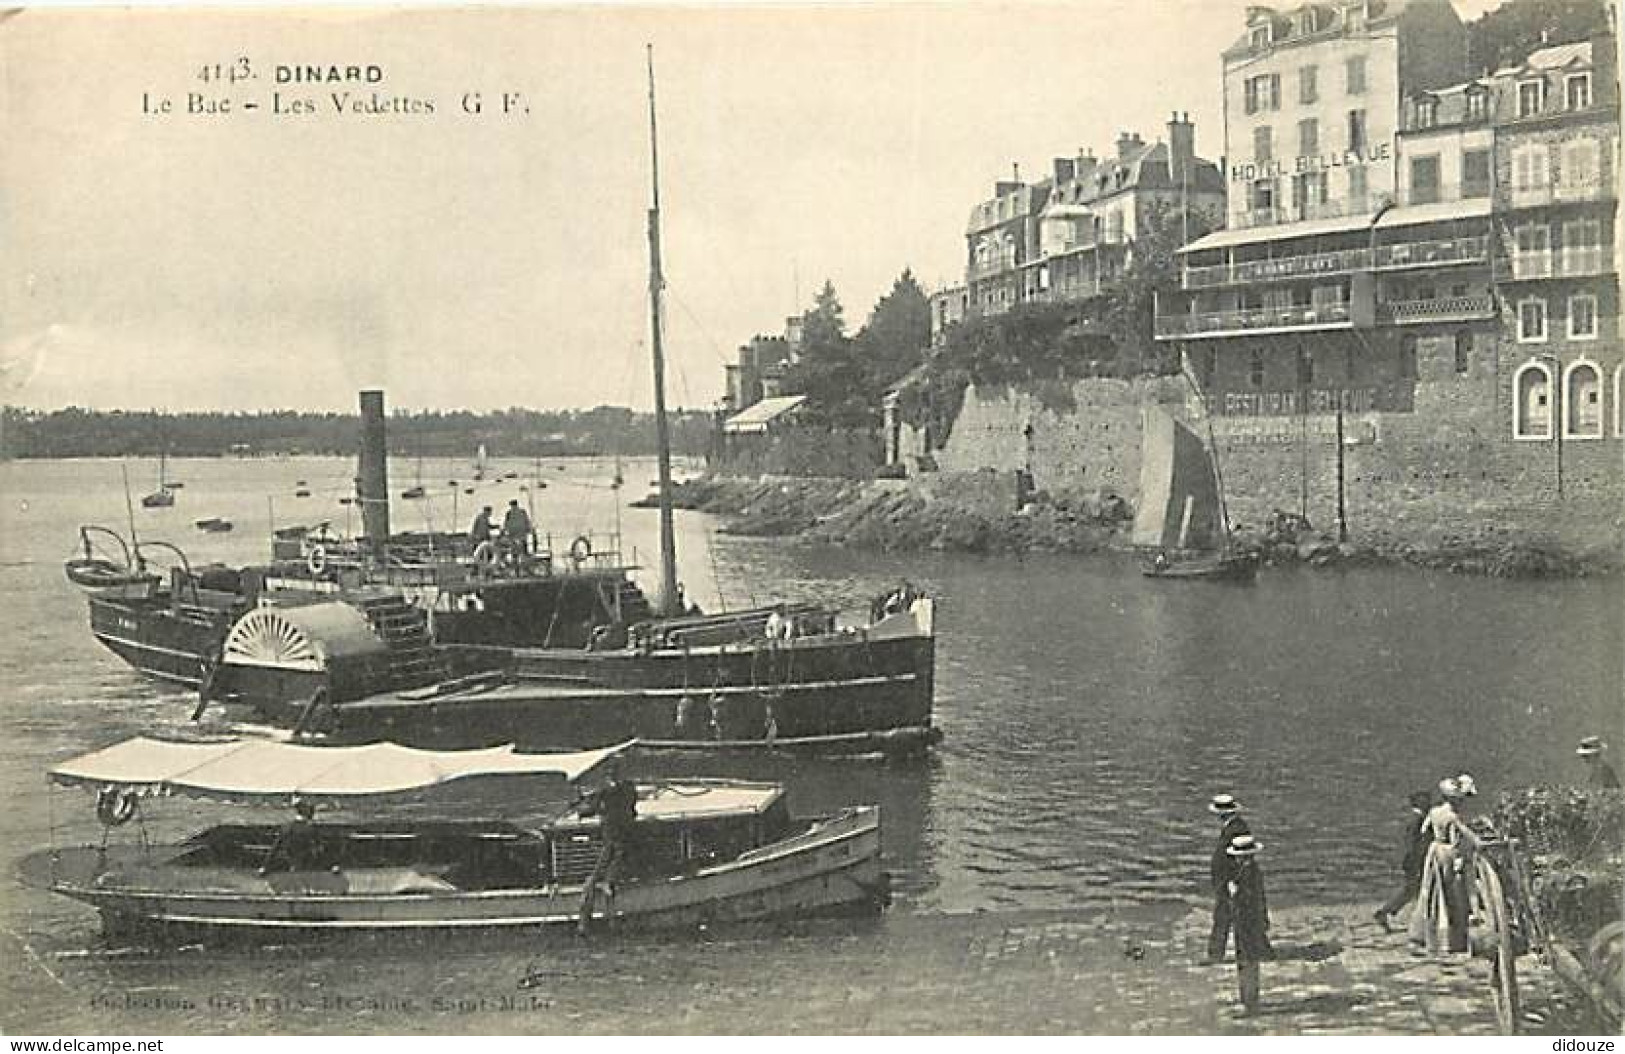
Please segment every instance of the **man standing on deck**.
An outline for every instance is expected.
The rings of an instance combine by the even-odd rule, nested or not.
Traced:
[[[1213,918],[1205,961],[1211,963],[1221,962],[1225,956],[1233,921],[1232,908],[1229,886],[1234,868],[1234,859],[1228,851],[1234,838],[1252,833],[1241,813],[1240,805],[1232,794],[1224,793],[1213,796],[1208,809],[1219,818],[1220,828],[1218,840],[1210,861],[1210,875],[1214,898]]]
[[[471,544],[475,547],[490,541],[495,531],[494,526],[491,521],[493,510],[491,506],[484,506],[475,518],[470,529]]]
[[[508,543],[514,553],[521,556],[528,554],[532,525],[528,515],[516,499],[511,499],[504,517],[502,532],[504,540]]]
[[[1420,791],[1409,795],[1410,810],[1402,826],[1401,839],[1403,854],[1401,863],[1403,879],[1402,887],[1394,896],[1375,911],[1374,918],[1385,932],[1392,932],[1390,919],[1406,906],[1415,900],[1420,890],[1423,865],[1431,838],[1423,823],[1432,803],[1432,792]]]
[[[618,764],[612,760],[608,769],[608,781],[605,786],[589,795],[580,808],[580,815],[600,817],[601,848],[597,862],[584,890],[578,929],[584,936],[588,931],[600,883],[607,884],[612,899],[617,884],[628,870],[630,848],[636,822],[638,796],[635,783],[620,777]]]
[[[1593,736],[1584,738],[1576,749],[1576,754],[1588,768],[1588,786],[1595,789],[1618,789],[1621,785],[1617,772],[1602,758],[1608,746],[1598,737]]]

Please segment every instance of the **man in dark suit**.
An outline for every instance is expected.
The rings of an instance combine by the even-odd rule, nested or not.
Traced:
[[[1232,912],[1229,885],[1234,867],[1234,858],[1228,853],[1232,840],[1237,836],[1251,833],[1237,801],[1232,794],[1219,794],[1212,797],[1208,809],[1219,818],[1220,826],[1219,836],[1209,865],[1214,899],[1213,919],[1208,945],[1206,962],[1218,962],[1224,959],[1232,925]]]
[[[1270,921],[1262,873],[1255,859],[1262,846],[1250,835],[1242,834],[1233,839],[1226,849],[1231,862],[1231,875],[1227,884],[1235,930],[1239,996],[1245,1015],[1257,1013],[1260,1001],[1260,962],[1275,960],[1276,954],[1269,937]]]
[[[1401,829],[1402,858],[1401,863],[1403,879],[1401,888],[1385,903],[1375,910],[1374,918],[1385,931],[1392,932],[1390,919],[1415,899],[1420,890],[1423,866],[1431,836],[1422,824],[1432,803],[1432,792],[1420,791],[1409,795],[1409,811]]]

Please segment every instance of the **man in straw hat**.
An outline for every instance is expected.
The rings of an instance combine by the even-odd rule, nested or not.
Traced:
[[[1592,788],[1609,789],[1618,789],[1621,785],[1618,775],[1603,757],[1608,745],[1596,736],[1590,736],[1583,739],[1576,749],[1576,754],[1586,766],[1588,771],[1587,785]]]
[[[1236,940],[1236,956],[1239,996],[1245,1014],[1257,1012],[1260,1000],[1260,962],[1272,960],[1276,957],[1268,935],[1270,923],[1262,873],[1256,859],[1262,845],[1249,834],[1239,834],[1232,839],[1225,852],[1233,864],[1227,886]]]
[[[1232,857],[1228,853],[1232,839],[1239,835],[1250,834],[1250,828],[1242,815],[1239,803],[1232,794],[1222,793],[1214,796],[1209,803],[1209,811],[1219,818],[1220,828],[1218,840],[1210,861],[1210,875],[1214,898],[1213,917],[1205,962],[1220,962],[1224,959],[1232,925],[1232,914],[1228,885],[1233,869]]]

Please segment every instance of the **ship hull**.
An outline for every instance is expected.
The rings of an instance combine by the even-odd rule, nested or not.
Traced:
[[[164,600],[148,602],[89,596],[88,605],[91,630],[97,640],[141,673],[174,684],[194,688],[200,684],[206,668],[219,653],[221,643],[238,612],[225,610],[207,611],[173,607]]]
[[[933,724],[935,638],[933,601],[921,598],[910,610],[880,619],[863,631],[836,631],[778,640],[764,636],[722,644],[593,652],[556,649],[475,650],[458,665],[483,672],[426,687],[359,694],[340,691],[333,670],[297,669],[273,662],[236,663],[229,649],[221,677],[225,692],[270,723],[347,742],[386,740],[432,748],[460,748],[512,743],[531,751],[574,750],[637,738],[654,750],[797,751],[832,753],[916,753],[939,738]]]

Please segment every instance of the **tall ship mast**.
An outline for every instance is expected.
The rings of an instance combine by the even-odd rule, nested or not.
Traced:
[[[652,45],[647,45],[651,179],[651,203],[648,214],[650,317],[659,496],[659,556],[660,578],[655,604],[658,613],[669,616],[680,615],[676,576],[674,519],[672,506],[669,429],[665,404],[662,296],[664,289],[661,258],[658,141],[656,101]]]

